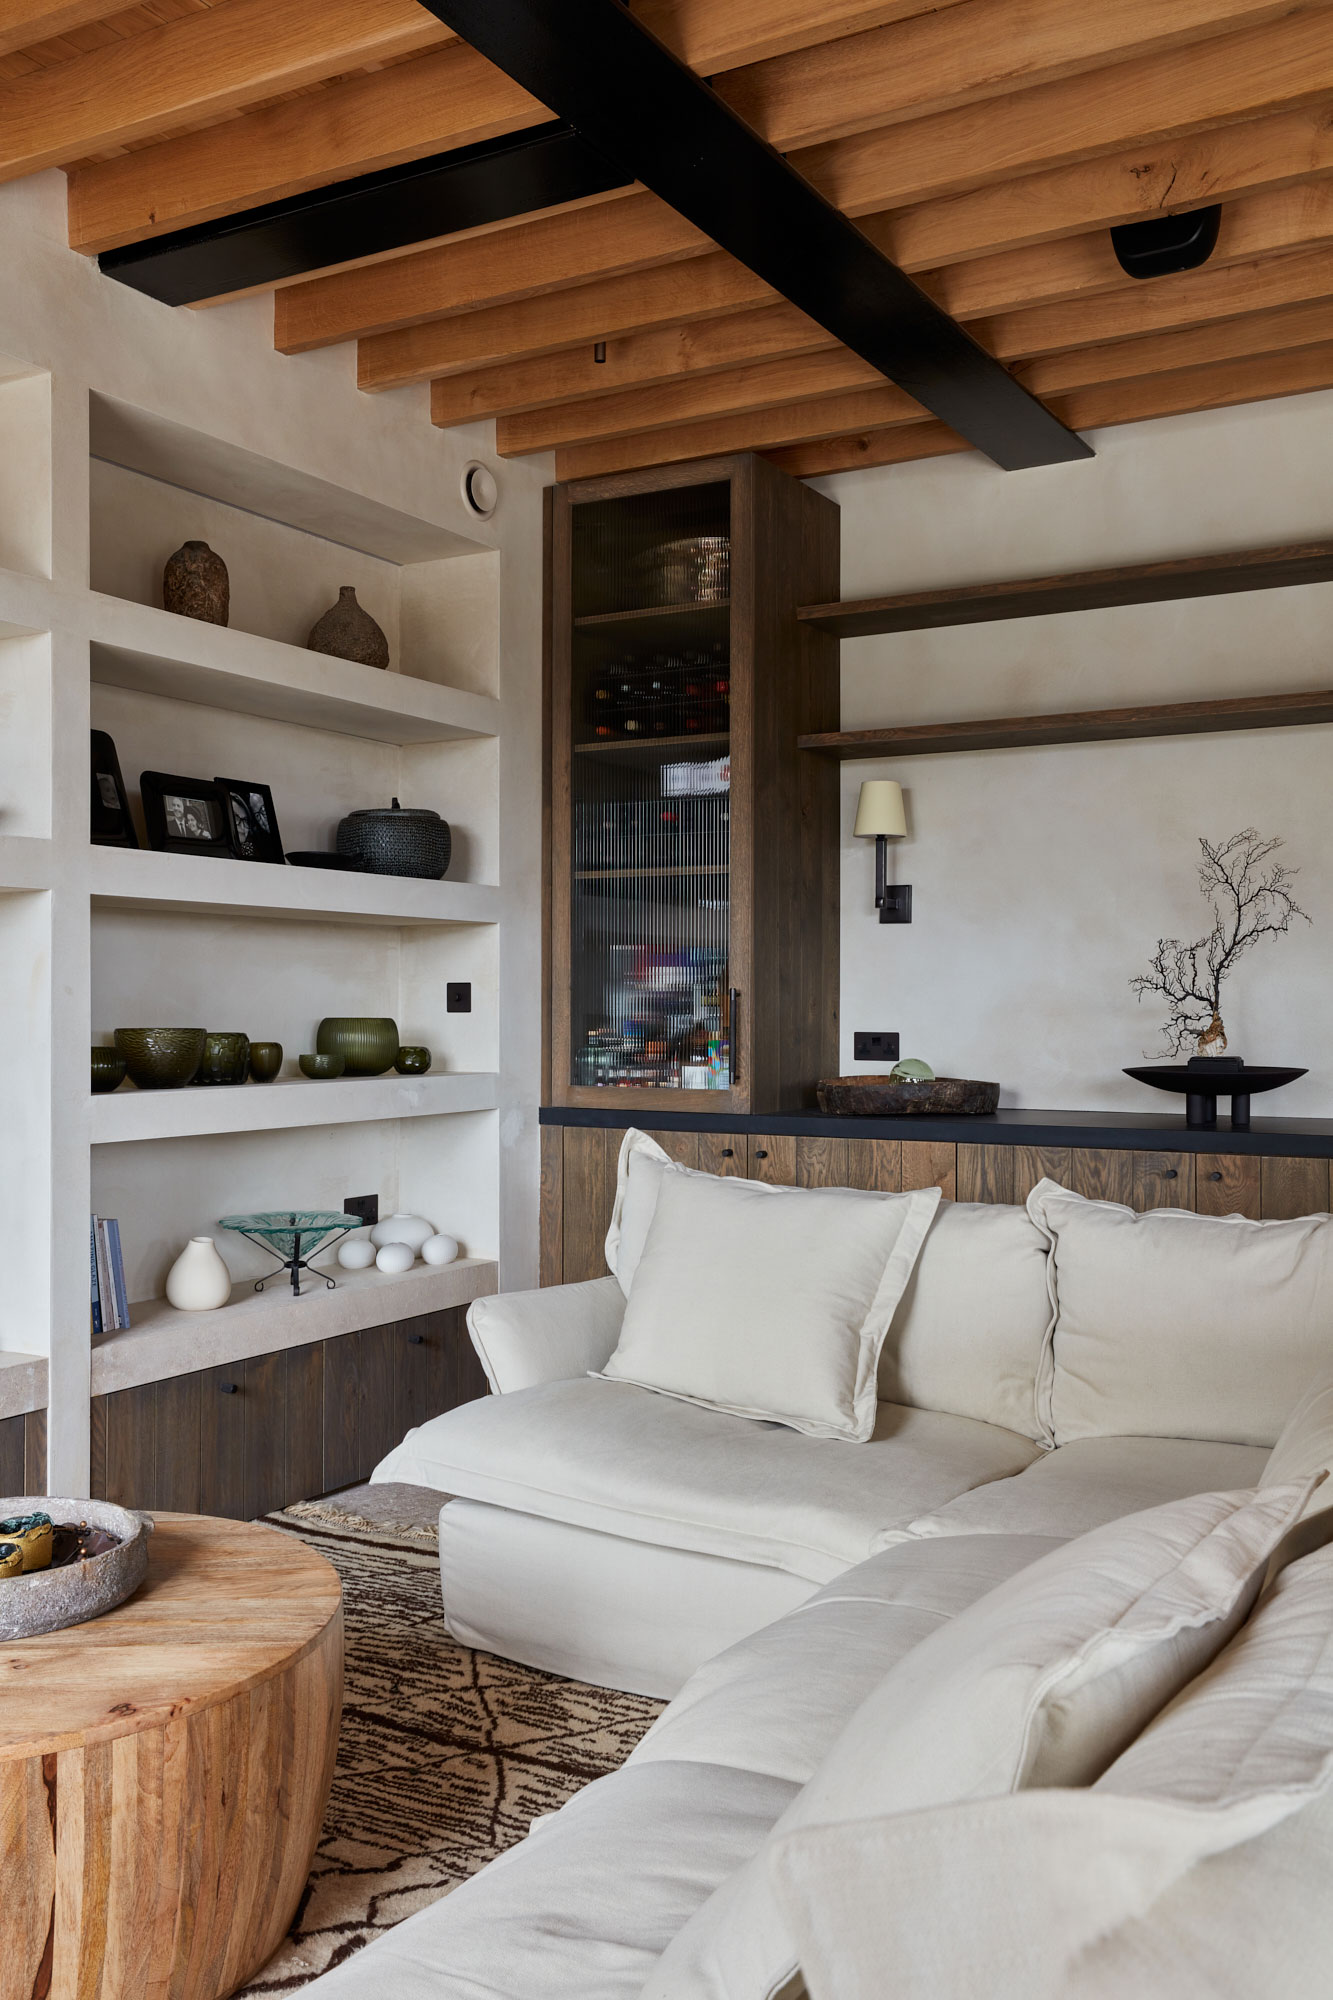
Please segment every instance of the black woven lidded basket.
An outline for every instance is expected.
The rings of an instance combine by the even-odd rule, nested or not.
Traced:
[[[448,823],[434,810],[403,808],[395,797],[390,808],[356,809],[337,825],[336,850],[364,872],[435,879],[445,876],[451,857],[451,831]]]

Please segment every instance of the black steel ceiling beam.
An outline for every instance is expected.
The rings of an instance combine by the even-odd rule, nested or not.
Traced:
[[[307,273],[607,192],[625,184],[627,177],[566,124],[552,123],[327,186],[207,223],[101,253],[98,264],[103,272],[173,307],[263,287]]]
[[[626,179],[643,183],[801,310],[1007,470],[1091,457],[1091,448],[1067,428],[870,242],[868,238],[615,0],[422,0],[428,10],[570,124],[595,150],[618,163]]]

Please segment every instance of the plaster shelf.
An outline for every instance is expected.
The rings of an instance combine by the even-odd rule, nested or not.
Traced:
[[[498,1077],[491,1072],[459,1072],[413,1077],[396,1076],[318,1081],[298,1076],[263,1085],[205,1086],[143,1091],[124,1085],[115,1092],[89,1097],[90,1135],[93,1145],[225,1134],[252,1133],[492,1110],[497,1104]]]
[[[396,1277],[377,1271],[343,1271],[334,1258],[328,1260],[337,1288],[330,1293],[316,1277],[298,1298],[279,1281],[257,1294],[247,1279],[235,1285],[230,1305],[213,1312],[181,1312],[161,1299],[131,1305],[132,1328],[94,1339],[91,1360],[92,1394],[104,1394],[419,1315],[467,1304],[498,1290],[498,1267],[492,1259],[462,1258],[439,1269],[420,1263]]]
[[[390,926],[452,926],[496,923],[499,918],[499,890],[489,885],[372,875],[300,866],[282,866],[142,850],[94,847],[90,856],[90,885],[93,909],[153,909],[161,912]]]
[[[13,1351],[0,1351],[0,1420],[46,1406],[48,1393],[48,1365],[46,1357]]]
[[[52,844],[50,840],[23,836],[0,834],[0,893],[46,889],[50,885],[52,862]]]
[[[494,736],[499,731],[499,703],[491,697],[331,657],[230,627],[216,626],[120,598],[94,593],[91,598],[95,636],[89,649],[92,681],[201,705],[393,744],[413,744]]]

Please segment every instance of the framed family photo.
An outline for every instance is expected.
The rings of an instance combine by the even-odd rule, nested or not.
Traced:
[[[152,771],[144,771],[139,782],[149,845],[158,851],[228,857],[233,853],[225,794],[217,782]]]
[[[267,785],[258,782],[216,778],[213,782],[223,791],[232,851],[237,858],[258,862],[284,864],[285,860],[271,790]]]

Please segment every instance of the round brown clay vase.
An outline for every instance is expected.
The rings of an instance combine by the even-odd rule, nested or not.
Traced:
[[[229,616],[229,578],[226,564],[204,541],[185,542],[167,561],[163,575],[163,601],[165,610],[202,621],[227,626]]]
[[[252,1081],[259,1083],[269,1083],[279,1074],[283,1059],[283,1049],[281,1044],[268,1041],[251,1041],[250,1046],[249,1073]]]
[[[91,1090],[96,1094],[109,1092],[117,1088],[127,1074],[125,1057],[112,1048],[93,1045],[91,1049]]]
[[[322,615],[311,629],[307,642],[308,649],[381,669],[387,669],[389,662],[389,648],[386,636],[375,620],[358,604],[354,586],[341,586],[337,603]]]
[[[401,1075],[426,1075],[432,1066],[432,1054],[428,1048],[417,1045],[405,1045],[400,1047],[394,1062],[394,1070]]]
[[[239,1085],[245,1080],[250,1054],[249,1038],[243,1033],[235,1032],[208,1031],[203,1054],[194,1082],[201,1085]]]

